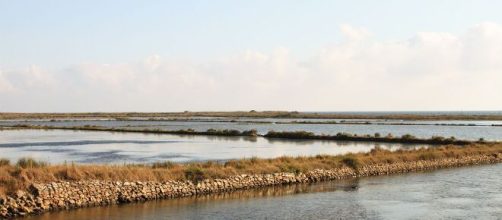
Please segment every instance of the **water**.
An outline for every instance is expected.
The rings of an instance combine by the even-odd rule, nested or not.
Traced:
[[[501,219],[502,213],[502,164],[440,170],[432,172],[387,176],[362,178],[358,180],[325,182],[307,185],[295,185],[280,187],[271,187],[262,189],[179,199],[154,201],[142,203],[90,208],[52,213],[26,218],[31,220],[86,219],[115,219],[119,220],[138,219]]]
[[[401,175],[364,178],[354,180],[294,185],[171,200],[156,201],[143,203],[91,208],[45,214],[28,219],[252,219],[483,219],[501,219],[502,213],[502,164]],[[431,146],[424,145],[384,144],[361,142],[315,141],[299,141],[244,137],[229,137],[125,133],[54,130],[0,130],[0,155],[14,161],[27,156],[57,164],[65,162],[88,163],[146,163],[169,160],[179,162],[214,160],[224,160],[256,156],[264,158],[272,158],[285,155],[292,156],[308,156],[320,154],[336,155],[351,152],[368,152],[376,146],[392,150]],[[339,132],[347,132],[357,134],[391,133],[398,136],[408,133],[423,138],[434,136],[454,136],[460,139],[475,140],[482,137],[488,140],[502,140],[502,125],[502,121],[410,121],[388,120],[344,120],[361,124],[282,124],[293,121],[334,121],[323,119],[290,119],[204,118],[200,117],[184,121],[111,121],[107,120],[45,121],[0,121],[1,127],[20,123],[61,126],[77,126],[92,125],[121,128],[158,128],[166,130],[192,129],[203,131],[211,128],[244,130],[255,129],[262,134],[271,130],[282,131],[309,131],[319,134],[335,134]]]
[[[333,111],[321,112],[317,112],[313,111],[315,112],[307,112],[307,113],[330,114],[340,114],[363,115],[368,115],[372,116],[385,115],[405,114],[412,115],[416,115],[420,116],[422,115],[426,116],[431,115],[502,115],[502,111]]]
[[[230,137],[152,134],[130,133],[121,133],[89,131],[49,130],[29,130],[6,130],[0,131],[0,157],[10,159],[14,161],[21,157],[32,157],[39,160],[48,161],[54,164],[66,162],[87,163],[147,163],[166,160],[179,162],[249,158],[255,156],[262,158],[273,158],[281,156],[311,156],[319,154],[337,155],[352,152],[367,152],[377,146],[387,149],[394,150],[404,148],[429,147],[426,145],[386,144],[362,142],[324,141],[307,141],[271,139],[247,137]]]
[[[260,134],[264,134],[271,130],[278,131],[309,131],[318,134],[327,134],[334,135],[340,132],[346,132],[361,135],[379,133],[383,135],[392,134],[395,136],[401,136],[405,134],[410,134],[422,138],[429,138],[433,136],[454,137],[467,140],[477,140],[481,138],[494,141],[502,141],[502,121],[414,121],[380,120],[343,120],[356,122],[362,124],[282,124],[286,122],[297,121],[335,121],[340,122],[342,120],[310,119],[261,119],[239,118],[227,119],[229,118],[206,118],[192,118],[187,121],[120,121],[96,120],[54,121],[1,121],[0,126],[5,126],[19,124],[51,125],[56,126],[76,126],[93,125],[107,127],[145,129],[158,129],[169,130],[192,129],[199,131],[205,131],[208,129],[233,129],[242,131],[245,130],[256,129]],[[367,122],[373,124],[365,124]]]

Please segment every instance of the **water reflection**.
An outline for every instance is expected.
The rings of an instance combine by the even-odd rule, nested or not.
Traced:
[[[169,160],[176,162],[204,161],[209,160],[224,160],[255,157],[270,158],[282,156],[311,156],[319,154],[325,154],[336,155],[348,153],[367,152],[376,146],[391,150],[424,147],[424,145],[409,145],[393,143],[352,142],[348,141],[333,141],[270,139],[259,137],[233,137],[211,136],[152,134],[116,132],[82,131],[54,130],[31,130],[7,130],[0,132],[0,152],[2,156],[14,161],[21,157],[30,157],[55,163],[69,162],[84,163],[146,163]]]
[[[266,121],[270,122],[279,121],[285,122],[294,120],[305,121],[327,121],[324,119],[256,119],[259,123],[244,123],[239,121],[251,119],[241,119],[222,121],[216,121],[219,119],[213,118],[206,121],[199,121],[195,120],[189,121],[112,121],[108,120],[44,121],[0,121],[0,126],[6,126],[20,124],[47,125],[52,126],[81,126],[90,125],[114,128],[159,129],[170,130],[189,129],[193,129],[197,131],[205,131],[208,129],[233,129],[242,131],[245,130],[256,129],[260,134],[264,134],[271,130],[280,131],[309,131],[318,134],[327,134],[334,135],[339,132],[346,132],[361,135],[379,133],[383,135],[391,133],[395,136],[400,136],[406,134],[410,134],[422,138],[429,138],[432,136],[442,136],[447,137],[454,136],[460,139],[477,140],[480,138],[487,140],[501,140],[502,136],[502,121],[411,121],[379,120],[368,120],[369,124],[365,123],[355,124],[300,124],[260,123]]]
[[[348,192],[356,191],[358,188],[359,179],[354,179],[350,180],[343,180],[326,184],[296,184],[281,186],[275,186],[256,189],[242,190],[237,191],[183,198],[155,201],[151,201],[142,203],[117,205],[102,207],[96,207],[51,213],[46,214],[29,218],[27,219],[37,219],[41,220],[50,219],[71,219],[75,220],[80,219],[117,219],[129,216],[140,216],[143,218],[152,214],[158,215],[154,218],[166,218],[170,215],[165,216],[162,214],[179,208],[188,207],[201,207],[215,203],[228,201],[239,202],[252,202],[257,199],[261,199],[269,197],[281,197],[309,193],[315,193],[332,192],[338,190]]]

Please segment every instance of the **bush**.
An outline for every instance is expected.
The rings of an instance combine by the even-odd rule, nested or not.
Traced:
[[[297,174],[301,172],[301,169],[298,167],[292,164],[282,164],[284,165],[280,165],[279,167],[281,171],[282,172],[286,172],[293,173]]]
[[[185,178],[188,180],[190,180],[195,183],[199,182],[205,179],[206,177],[205,173],[204,172],[201,167],[189,166],[185,171]]]
[[[353,168],[353,169],[357,169],[360,165],[360,164],[357,158],[356,158],[352,156],[347,156],[343,158],[341,162],[347,166]]]
[[[374,136],[376,138],[380,138],[381,136],[381,134],[379,133],[375,133]]]
[[[339,138],[350,138],[355,136],[349,133],[340,133],[340,132],[336,134],[336,137]]]
[[[242,132],[242,135],[246,136],[250,136],[254,137],[258,136],[257,130],[255,129],[251,129],[253,130],[247,130]]]
[[[209,129],[205,132],[208,134],[213,135],[232,136],[237,136],[241,135],[241,132],[238,130],[233,130],[228,129],[220,130],[213,129]]]
[[[36,161],[35,159],[31,158],[22,158],[17,161],[16,166],[22,168],[36,168],[45,167],[49,164],[48,163],[41,161]]]
[[[250,160],[251,164],[255,164],[259,162],[259,158],[255,156],[251,157]]]
[[[431,140],[435,142],[442,142],[446,139],[444,137],[440,136],[432,136]]]
[[[269,131],[265,136],[265,137],[278,138],[287,138],[300,139],[304,138],[306,139],[310,138],[315,137],[315,134],[313,132],[301,131],[286,132],[281,132]]]
[[[10,165],[10,160],[8,159],[3,158],[1,159],[0,160],[0,166],[6,166]]]
[[[380,153],[388,153],[391,151],[387,150],[386,150],[380,146],[376,146],[370,150],[370,154],[374,154],[373,155]]]
[[[416,139],[416,137],[410,134],[404,134],[406,135],[402,135],[401,138],[401,139],[406,140],[411,140]]]
[[[152,164],[152,168],[167,168],[167,169],[171,168],[175,166],[175,163],[174,163],[170,161],[166,161],[164,162],[156,162]]]

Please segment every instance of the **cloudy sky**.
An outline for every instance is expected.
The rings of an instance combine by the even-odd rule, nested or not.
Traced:
[[[502,1],[436,1],[296,1],[292,0],[220,1],[54,1],[0,0],[0,111],[45,112],[84,111],[144,111],[251,110],[346,111],[455,110],[502,110]]]

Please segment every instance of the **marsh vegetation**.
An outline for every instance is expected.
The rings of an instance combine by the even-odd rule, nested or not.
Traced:
[[[40,183],[58,181],[101,180],[119,181],[152,181],[185,180],[199,181],[203,179],[223,178],[240,174],[267,174],[281,172],[303,172],[315,169],[331,169],[346,166],[356,169],[362,166],[376,164],[387,164],[425,160],[433,160],[447,158],[459,158],[464,156],[491,155],[497,156],[502,154],[502,144],[473,144],[463,147],[451,145],[425,149],[405,150],[390,151],[378,148],[366,153],[349,154],[337,156],[325,155],[320,155],[309,157],[280,157],[272,159],[251,158],[230,160],[221,162],[213,161],[185,163],[173,163],[168,161],[159,163],[145,164],[99,165],[82,165],[71,163],[53,165],[25,157],[14,164],[5,159],[0,160],[0,193],[9,193],[21,189],[25,189],[31,183],[35,182]]]

